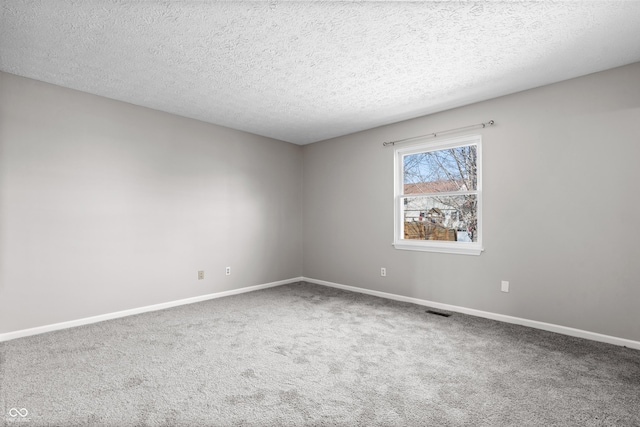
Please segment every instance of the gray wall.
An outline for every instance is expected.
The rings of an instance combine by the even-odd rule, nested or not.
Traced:
[[[302,272],[301,209],[302,147],[123,103],[0,72],[0,333],[55,323],[300,276]],[[197,270],[205,270],[205,280],[197,280]],[[232,276],[224,276],[225,266],[232,266]]]
[[[640,267],[638,250],[640,207],[636,187],[640,177],[640,63],[429,116],[302,147],[1,73],[0,78],[0,333],[66,321],[304,275],[312,278],[582,329],[640,341]],[[484,179],[484,253],[478,257],[393,250],[393,147],[382,148],[382,142],[489,120],[497,120],[495,127],[470,133],[483,133]],[[500,293],[500,280],[511,281],[511,293]],[[196,281],[197,269],[206,271],[206,280]],[[379,267],[387,267],[387,278],[379,277]],[[231,277],[223,274],[227,264],[234,268]]]
[[[304,273],[306,277],[576,328],[633,340],[640,340],[640,250],[640,201],[638,187],[640,180],[640,64],[636,64],[436,114],[306,146],[304,150]],[[469,133],[483,134],[483,188],[484,251],[479,257],[394,250],[393,246],[393,147],[382,148],[384,142],[491,120],[497,121],[494,127]],[[500,293],[500,280],[510,280],[512,292]],[[380,267],[387,267],[387,278],[380,277]]]

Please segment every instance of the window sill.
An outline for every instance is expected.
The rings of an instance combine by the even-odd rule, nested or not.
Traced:
[[[431,241],[427,244],[423,243],[426,241],[403,241],[399,242],[396,242],[392,244],[397,250],[405,250],[430,252],[467,255],[473,255],[478,256],[485,250],[481,247],[476,245],[467,245],[458,243],[456,244],[450,244],[439,242]]]

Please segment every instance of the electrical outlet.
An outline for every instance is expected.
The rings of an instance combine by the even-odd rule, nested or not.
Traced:
[[[382,269],[381,267],[380,274],[382,277],[386,277],[386,268],[383,267]]]
[[[204,271],[198,271],[198,280],[203,280],[204,278]]]
[[[231,267],[226,267],[225,272],[225,273],[227,276],[231,274]]]
[[[507,281],[501,281],[501,291],[504,292],[509,292],[509,282]]]

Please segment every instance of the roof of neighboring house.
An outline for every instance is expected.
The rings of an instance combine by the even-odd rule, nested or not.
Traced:
[[[404,185],[404,194],[434,193],[443,192],[458,191],[464,184],[460,181],[435,181],[429,182],[408,183]]]

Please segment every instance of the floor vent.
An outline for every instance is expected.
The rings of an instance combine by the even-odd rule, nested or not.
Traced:
[[[452,315],[450,314],[449,314],[441,312],[430,310],[426,310],[426,312],[431,314],[438,315],[444,317],[449,317]]]

